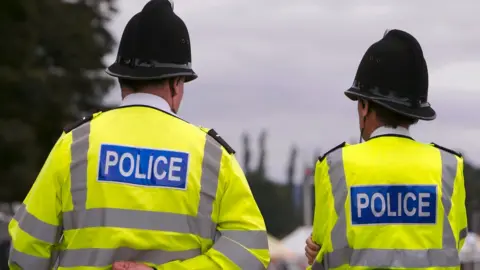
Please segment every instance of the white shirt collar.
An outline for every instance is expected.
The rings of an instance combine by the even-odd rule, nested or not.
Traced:
[[[122,101],[120,107],[136,105],[142,105],[151,107],[156,108],[163,111],[175,116],[178,117],[171,109],[168,103],[162,98],[158,96],[152,94],[144,93],[134,93],[127,95]]]
[[[371,138],[379,136],[391,134],[395,135],[399,135],[404,136],[411,137],[409,130],[407,128],[401,127],[394,128],[382,126],[372,132],[371,137],[370,135]]]

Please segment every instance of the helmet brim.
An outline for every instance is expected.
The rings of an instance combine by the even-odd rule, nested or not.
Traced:
[[[436,113],[434,109],[430,106],[426,107],[413,108],[402,105],[394,102],[390,102],[383,99],[381,100],[376,100],[374,95],[364,91],[362,91],[358,88],[352,87],[343,93],[350,99],[354,101],[361,99],[370,101],[375,103],[387,109],[407,117],[426,121],[430,121],[436,119]]]
[[[129,66],[120,64],[119,63],[115,63],[106,69],[106,73],[113,77],[125,79],[140,80],[153,80],[164,79],[183,76],[185,78],[185,82],[189,82],[195,80],[199,76],[191,69],[186,68],[166,67],[158,67],[154,68],[146,67],[137,67],[133,68]]]

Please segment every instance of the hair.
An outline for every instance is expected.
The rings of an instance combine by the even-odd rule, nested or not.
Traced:
[[[171,78],[165,79],[142,80],[136,80],[121,78],[119,78],[119,83],[121,88],[126,88],[130,89],[135,92],[139,92],[148,87],[153,86],[157,86],[162,85],[168,82]]]
[[[376,112],[376,115],[378,119],[384,126],[389,127],[396,128],[399,126],[410,126],[416,124],[418,121],[418,119],[412,118],[398,113],[390,110],[374,102],[369,102],[369,109]]]

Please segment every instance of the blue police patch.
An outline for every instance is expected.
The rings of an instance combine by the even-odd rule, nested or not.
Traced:
[[[187,184],[189,153],[166,150],[162,150],[125,146],[119,145],[101,144],[98,174],[98,181],[112,182],[146,186],[162,187],[180,189],[185,189]]]
[[[399,224],[435,224],[437,213],[437,185],[376,185],[374,186],[352,186],[350,189],[351,211],[351,219],[352,225],[356,225]]]

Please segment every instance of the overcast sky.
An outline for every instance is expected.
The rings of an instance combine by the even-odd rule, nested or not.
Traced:
[[[238,151],[237,158],[242,159],[241,133],[248,130],[255,138],[263,127],[268,130],[268,174],[283,182],[289,147],[295,143],[301,150],[299,163],[312,160],[315,148],[326,150],[352,138],[359,138],[356,104],[344,96],[343,91],[350,87],[360,60],[367,48],[381,38],[386,28],[404,29],[414,35],[422,45],[429,69],[430,79],[429,101],[437,112],[437,119],[432,122],[421,122],[411,129],[414,137],[425,142],[435,142],[450,148],[462,149],[474,163],[480,164],[480,109],[480,15],[480,0],[465,0],[460,4],[453,1],[359,1],[328,1],[306,0],[175,0],[175,11],[186,23],[191,35],[193,66],[200,78],[186,85],[186,94],[179,115],[192,123],[214,128]],[[145,0],[118,0],[120,11],[112,22],[111,29],[118,40],[128,19],[143,8]],[[117,86],[108,97],[108,102],[119,102],[120,96]],[[108,63],[114,60],[112,56],[107,58]]]

